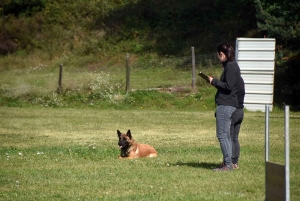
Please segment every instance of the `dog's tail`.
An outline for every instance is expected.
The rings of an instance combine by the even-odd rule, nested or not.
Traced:
[[[151,157],[149,158],[153,157],[157,157],[157,153],[151,153],[151,155],[150,153],[148,157]]]

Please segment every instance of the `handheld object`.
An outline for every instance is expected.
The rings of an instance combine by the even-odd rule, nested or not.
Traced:
[[[206,75],[200,71],[200,72],[197,74],[208,82],[210,82],[209,76]]]

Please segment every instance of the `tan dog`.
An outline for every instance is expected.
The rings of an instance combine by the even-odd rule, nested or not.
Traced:
[[[140,144],[136,143],[134,139],[132,137],[131,132],[129,129],[126,134],[122,134],[118,129],[117,131],[117,135],[118,133],[119,140],[118,144],[121,150],[121,156],[120,154],[119,158],[126,158],[131,159],[135,158],[148,157],[156,157],[157,155],[157,153],[155,149],[151,146],[147,144]]]

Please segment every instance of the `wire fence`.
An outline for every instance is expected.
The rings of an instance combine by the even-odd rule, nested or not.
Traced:
[[[219,60],[215,52],[210,54],[204,54],[193,56],[175,57],[153,58],[138,58],[135,56],[130,57],[128,53],[126,57],[126,62],[118,64],[117,68],[111,68],[108,66],[103,67],[99,66],[100,71],[106,73],[112,78],[112,85],[116,84],[126,91],[144,90],[167,89],[172,89],[184,90],[188,88],[194,90],[193,85],[196,79],[199,82],[206,82],[198,76],[199,71],[209,72],[213,70],[212,68],[219,65]],[[64,68],[60,65],[57,93],[61,94],[62,89],[71,88],[75,86],[81,86],[90,85],[91,69],[89,67],[85,73],[80,69],[72,69]],[[100,82],[104,82],[105,79],[101,74],[100,79],[96,79]],[[99,71],[92,68],[94,72],[98,73]],[[63,71],[65,75],[62,75]]]
[[[192,56],[186,56],[184,57],[165,57],[161,59],[153,59],[138,61],[131,64],[132,67],[141,69],[149,67],[159,68],[170,67],[174,67],[178,69],[185,70],[190,70],[192,66]],[[196,55],[195,58],[195,63],[196,67],[204,67],[206,68],[215,66],[215,65],[220,63],[218,58],[217,57],[216,53],[209,53],[211,54],[206,54]]]
[[[132,62],[130,56],[131,55],[127,55],[126,70],[126,90],[144,90],[165,88],[176,87],[192,87],[194,90],[195,80],[195,71],[197,75],[197,73],[201,70],[214,67],[214,66],[219,65],[219,60],[215,52],[210,54],[203,54],[195,56],[175,57],[167,57],[159,59],[145,59]]]

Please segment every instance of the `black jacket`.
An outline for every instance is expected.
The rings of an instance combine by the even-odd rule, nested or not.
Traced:
[[[237,95],[238,103],[238,108],[244,108],[244,102],[245,92],[245,88],[244,81],[242,77],[240,77],[240,79],[238,81],[238,89],[236,95]]]
[[[215,96],[215,99],[216,105],[224,105],[229,106],[238,107],[237,90],[238,92],[238,81],[241,76],[240,71],[240,69],[238,65],[235,61],[229,61],[227,62],[223,62],[224,69],[222,74],[220,80],[213,78],[212,82],[210,83],[218,90]]]

